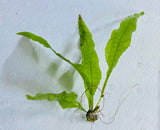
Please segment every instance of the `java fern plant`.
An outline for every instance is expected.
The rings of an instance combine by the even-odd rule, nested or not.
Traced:
[[[81,64],[73,63],[69,60],[64,57],[53,49],[46,40],[41,37],[29,32],[20,32],[16,34],[21,35],[33,40],[41,44],[45,47],[50,49],[60,58],[68,63],[76,69],[79,73],[84,81],[85,93],[86,96],[88,100],[88,105],[89,109],[85,110],[81,103],[77,101],[77,94],[74,92],[66,93],[68,92],[64,91],[58,94],[50,93],[48,94],[38,93],[34,96],[26,95],[27,98],[31,100],[42,100],[46,99],[49,101],[55,101],[59,102],[59,103],[63,109],[68,108],[77,108],[85,112],[86,113],[86,117],[88,121],[94,121],[98,119],[97,113],[100,109],[99,105],[104,95],[105,88],[109,78],[119,59],[123,52],[130,46],[132,34],[136,29],[136,27],[137,21],[140,16],[144,15],[144,12],[140,12],[142,13],[132,15],[124,19],[121,23],[119,28],[115,30],[112,31],[111,36],[105,48],[105,55],[106,61],[108,65],[108,69],[104,83],[102,87],[101,93],[98,101],[96,105],[94,105],[94,95],[100,82],[101,78],[101,71],[99,65],[99,60],[96,52],[94,48],[95,45],[93,40],[92,39],[92,35],[86,25],[81,16],[79,14],[78,23],[80,39],[80,47],[82,58]]]

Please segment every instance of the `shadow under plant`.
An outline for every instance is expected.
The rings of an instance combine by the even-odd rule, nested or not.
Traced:
[[[48,93],[49,92],[58,92],[62,91],[62,87],[67,91],[71,91],[73,87],[75,78],[74,77],[75,70],[71,67],[68,69],[64,71],[65,70],[60,69],[62,62],[56,59],[54,59],[42,50],[40,46],[32,43],[29,39],[22,37],[16,47],[5,63],[3,67],[3,71],[1,77],[2,82],[8,86],[10,86],[15,87],[24,91],[27,93],[34,94],[38,92]],[[77,61],[78,62],[80,62],[80,55]],[[61,86],[61,87],[57,87],[57,86]]]

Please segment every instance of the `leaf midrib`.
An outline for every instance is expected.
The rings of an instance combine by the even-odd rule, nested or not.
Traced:
[[[125,28],[125,29],[122,35],[121,36],[120,41],[119,39],[118,46],[117,45],[116,50],[119,48],[120,44],[121,41],[124,36],[125,33],[128,27],[128,25],[133,21],[131,20],[127,25]],[[115,61],[114,61],[111,66],[110,70],[114,69],[113,68],[113,64],[114,66]],[[115,57],[112,59],[116,59],[115,58],[117,54],[117,50],[116,52],[113,57]]]

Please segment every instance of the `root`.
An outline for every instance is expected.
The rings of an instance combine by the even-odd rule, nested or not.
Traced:
[[[100,120],[105,124],[112,124],[115,119],[116,116],[120,108],[124,102],[131,93],[134,88],[140,85],[138,84],[137,84],[133,86],[128,93],[123,99],[122,101],[118,106],[118,107],[115,112],[111,120],[112,121],[106,122],[99,117]]]
[[[89,121],[93,122],[99,118],[105,125],[106,124],[112,124],[115,119],[116,116],[120,108],[125,101],[131,93],[135,87],[139,86],[139,84],[137,84],[133,86],[128,93],[123,99],[118,106],[112,117],[112,118],[109,122],[105,122],[101,117],[99,117],[99,115],[103,115],[102,112],[102,111],[104,107],[105,99],[103,95],[102,99],[103,97],[103,104],[101,109],[98,109],[101,107],[97,106],[99,107],[94,107],[96,108],[92,111],[88,111],[86,115],[88,121]],[[82,99],[85,93],[89,88],[87,89],[82,93],[81,97],[80,104],[82,103]],[[101,88],[100,90],[97,86],[96,89],[97,87],[100,92],[101,92]],[[94,85],[93,87],[95,87]]]
[[[103,104],[101,109],[99,110],[100,107],[98,106],[95,107],[93,111],[91,111],[89,110],[86,115],[87,120],[93,122],[98,119],[98,113],[101,113],[102,109],[103,111],[105,100],[103,95],[102,99],[103,97]],[[90,89],[89,88],[87,89],[83,92],[81,96],[80,103],[81,105],[83,97],[86,91]],[[101,89],[95,86],[93,86],[91,87],[96,87],[101,93]]]

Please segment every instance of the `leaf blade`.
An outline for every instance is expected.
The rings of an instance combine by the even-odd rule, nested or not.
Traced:
[[[116,65],[120,57],[126,49],[130,46],[132,33],[136,30],[136,24],[139,17],[144,14],[144,12],[140,12],[142,13],[132,15],[127,18],[121,22],[120,26],[117,30],[113,30],[111,36],[111,37],[108,42],[105,49],[105,55],[107,63],[109,67],[109,70],[112,70]]]
[[[79,64],[72,63],[72,62],[63,56],[59,53],[54,50],[49,44],[46,40],[39,36],[29,32],[18,32],[17,35],[25,36],[26,37],[41,44],[45,47],[51,49],[57,56],[65,61],[71,65],[79,72],[82,77],[82,78],[86,80],[86,83],[88,83],[88,82],[87,78],[83,72],[83,69],[81,65]]]
[[[21,32],[17,33],[17,35],[21,35],[31,39],[34,41],[37,41],[38,42],[47,48],[51,48],[51,47],[46,40],[41,37],[29,32]]]
[[[111,73],[113,69],[116,65],[120,57],[123,53],[130,45],[132,33],[136,30],[136,27],[137,21],[139,17],[144,15],[144,12],[140,12],[139,14],[135,14],[130,16],[121,22],[120,26],[117,30],[113,30],[111,34],[111,37],[108,42],[105,48],[105,55],[106,61],[108,65],[108,70],[106,74],[106,78],[103,85],[100,98],[99,99],[96,106],[97,108],[103,96],[105,88]],[[120,36],[119,38],[117,37]]]
[[[89,109],[92,110],[93,108],[93,97],[98,85],[99,85],[101,78],[101,71],[99,65],[99,60],[96,52],[94,48],[95,46],[94,42],[92,38],[92,35],[89,30],[82,18],[80,14],[79,16],[78,23],[79,28],[80,42],[81,45],[80,46],[82,57],[82,63],[81,63],[83,70],[84,75],[87,77],[87,83],[85,78],[84,80],[85,84],[85,89],[89,91],[86,91],[86,95],[88,99],[89,105]]]
[[[43,45],[43,46],[52,50],[56,55],[70,64],[77,70],[83,79],[84,80],[85,88],[87,89],[86,94],[89,101],[90,106],[91,104],[90,108],[93,108],[93,96],[100,82],[101,76],[101,71],[99,65],[99,60],[95,50],[94,49],[95,44],[94,43],[92,39],[92,36],[84,22],[80,16],[78,20],[79,28],[80,40],[82,45],[81,48],[82,59],[82,63],[81,64],[77,64],[73,63],[58,53],[50,46],[46,40],[41,37],[29,32],[20,32],[16,34],[21,35],[31,39],[34,41],[38,42]]]
[[[49,93],[47,94],[37,93],[36,96],[34,96],[26,95],[27,99],[32,100],[43,100],[47,99],[49,101],[58,101],[61,106],[63,109],[70,108],[77,108],[81,110],[85,111],[85,110],[77,100],[77,94],[73,92],[69,93],[66,93],[64,90],[62,93],[58,94]]]
[[[26,37],[41,44],[45,47],[50,49],[59,57],[67,62],[72,65],[74,63],[72,63],[67,59],[61,55],[61,54],[56,52],[49,44],[45,39],[39,36],[29,32],[18,32],[17,35],[21,35]]]

